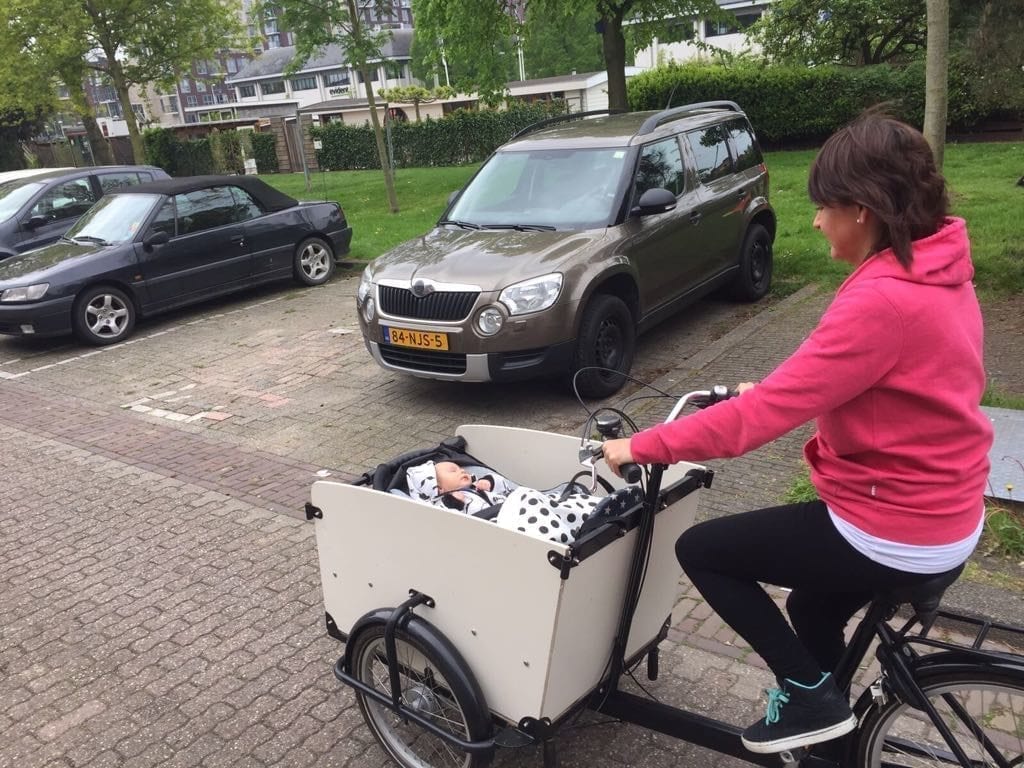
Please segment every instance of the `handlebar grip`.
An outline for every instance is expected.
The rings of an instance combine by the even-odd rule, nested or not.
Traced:
[[[619,469],[623,478],[627,483],[634,484],[640,482],[643,471],[640,465],[633,463],[625,463],[620,465]]]

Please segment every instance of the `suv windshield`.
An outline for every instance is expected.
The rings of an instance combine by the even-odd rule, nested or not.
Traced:
[[[113,243],[129,241],[133,239],[157,203],[163,199],[160,194],[122,194],[104,196],[66,233],[65,238],[104,243]]]
[[[0,222],[8,220],[44,185],[37,182],[16,181],[0,184]]]
[[[617,200],[616,194],[627,152],[624,148],[598,148],[594,149],[537,150],[500,152],[492,157],[462,193],[446,218],[461,225],[473,225],[484,228],[529,227],[551,227],[561,230],[601,227],[610,223]]]

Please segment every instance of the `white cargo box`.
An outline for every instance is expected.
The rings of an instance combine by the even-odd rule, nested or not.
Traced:
[[[420,606],[415,612],[436,626],[459,650],[479,683],[491,711],[514,724],[524,717],[556,719],[596,688],[609,659],[637,534],[635,528],[564,570],[556,562],[569,553],[569,547],[502,528],[488,521],[368,488],[321,480],[313,485],[312,502],[323,514],[315,522],[325,609],[340,631],[346,634],[360,617],[374,609],[398,606],[415,590],[432,597],[435,607]],[[508,427],[466,425],[456,431],[468,441],[466,451],[516,483],[546,489],[565,482],[581,469],[578,462],[579,438]],[[651,645],[677,602],[681,570],[674,556],[674,541],[694,519],[698,494],[692,491],[657,514],[652,548],[627,648],[627,658]],[[666,470],[663,487],[683,479],[695,465],[681,463]],[[602,476],[618,488],[623,484],[602,465]]]

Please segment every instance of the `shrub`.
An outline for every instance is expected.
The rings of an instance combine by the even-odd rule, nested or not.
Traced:
[[[215,167],[210,140],[204,139],[180,141],[171,130],[160,128],[150,128],[143,133],[144,154],[146,163],[162,167],[170,176],[185,176],[209,174],[215,172]]]
[[[217,173],[232,174],[244,174],[244,159],[240,134],[235,130],[221,131],[216,130],[210,135],[211,151],[214,169]]]
[[[391,122],[390,127],[390,140],[395,167],[421,167],[458,165],[482,161],[524,127],[565,111],[562,101],[545,104],[511,104],[507,110],[458,110],[438,120],[428,119],[421,122]],[[341,123],[330,123],[311,130],[312,136],[322,142],[322,149],[317,151],[318,165],[327,170],[375,169],[380,167],[373,130],[369,125],[359,126]]]
[[[819,142],[870,106],[886,101],[894,114],[919,127],[923,123],[924,101],[924,62],[916,62],[902,69],[883,65],[863,67],[803,67],[740,62],[733,65],[673,64],[643,73],[631,79],[628,85],[629,104],[633,110],[663,109],[670,101],[673,106],[696,102],[726,99],[737,102],[749,116],[762,141],[772,144]],[[959,128],[970,128],[986,115],[974,98],[972,72],[959,59],[951,61],[949,85],[949,124]]]
[[[250,137],[254,157],[256,160],[258,172],[263,173],[276,173],[279,169],[276,151],[276,136],[272,133],[253,133]]]
[[[142,135],[144,149],[145,163],[162,168],[170,175],[175,175],[174,168],[176,148],[179,142],[173,132],[167,129],[154,127],[145,130]]]

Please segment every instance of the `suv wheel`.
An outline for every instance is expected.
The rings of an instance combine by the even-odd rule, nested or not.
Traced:
[[[596,398],[602,398],[614,394],[622,387],[626,380],[624,374],[630,372],[635,350],[635,327],[632,315],[624,302],[616,296],[599,294],[592,297],[583,315],[572,368],[573,380],[581,396]],[[582,370],[593,366],[598,368]]]
[[[752,224],[747,233],[740,253],[738,274],[730,287],[730,293],[736,299],[743,301],[756,301],[765,296],[769,290],[773,266],[772,241],[767,229],[759,224]]]

